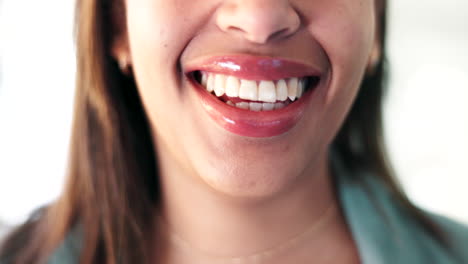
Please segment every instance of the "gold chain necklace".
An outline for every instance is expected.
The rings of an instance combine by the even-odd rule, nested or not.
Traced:
[[[191,244],[173,231],[169,230],[169,225],[159,215],[158,217],[160,221],[166,228],[165,232],[167,233],[170,242],[180,248],[188,254],[197,255],[201,257],[208,257],[211,259],[215,259],[221,263],[232,264],[256,264],[266,260],[291,248],[298,244],[305,237],[318,230],[334,216],[337,208],[335,207],[333,202],[313,224],[304,231],[294,236],[286,241],[257,253],[239,257],[224,257],[199,249]]]

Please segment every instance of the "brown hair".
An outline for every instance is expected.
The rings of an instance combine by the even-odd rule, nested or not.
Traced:
[[[146,245],[151,238],[145,231],[152,230],[152,214],[158,202],[159,192],[156,158],[149,125],[133,79],[122,74],[110,53],[111,40],[120,27],[115,23],[115,16],[124,16],[121,0],[78,0],[76,12],[77,74],[74,121],[67,183],[61,196],[55,203],[41,210],[7,239],[0,254],[9,263],[40,263],[47,260],[51,253],[74,228],[82,231],[81,263],[148,263]],[[366,170],[381,178],[418,221],[432,234],[437,235],[437,230],[425,216],[409,202],[394,178],[383,143],[382,120],[382,101],[385,89],[385,60],[383,55],[375,70],[364,78],[357,98],[346,120],[332,146],[350,171]],[[385,36],[386,20],[384,7],[380,19],[381,46],[385,51]],[[360,181],[359,174],[355,172],[355,180]]]

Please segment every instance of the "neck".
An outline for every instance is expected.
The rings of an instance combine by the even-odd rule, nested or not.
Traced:
[[[267,257],[277,259],[287,250],[289,254],[295,250],[300,251],[306,243],[310,247],[315,244],[318,251],[323,243],[323,238],[335,234],[338,226],[343,225],[344,221],[337,220],[340,216],[334,195],[326,159],[324,159],[316,165],[306,169],[296,182],[281,192],[270,197],[254,199],[230,197],[216,192],[207,185],[196,180],[196,176],[190,175],[183,171],[173,170],[174,166],[166,166],[168,161],[161,162],[162,203],[159,212],[159,236],[165,247],[164,251],[170,260],[176,255],[180,256],[185,255],[187,259],[197,259],[206,263],[232,263],[250,263],[252,259],[256,263],[266,262],[273,263]],[[172,169],[167,171],[164,167]],[[307,248],[309,253],[312,248]]]

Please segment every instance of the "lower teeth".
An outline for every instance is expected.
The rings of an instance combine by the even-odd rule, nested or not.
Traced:
[[[269,103],[249,102],[242,102],[234,103],[231,101],[227,101],[226,103],[231,106],[236,107],[242,109],[254,111],[269,111],[281,109],[289,105],[289,101],[273,103]]]

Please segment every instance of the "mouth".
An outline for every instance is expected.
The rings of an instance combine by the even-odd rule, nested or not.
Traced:
[[[249,137],[270,137],[282,134],[290,130],[301,118],[306,107],[316,87],[320,85],[322,73],[316,69],[307,65],[282,59],[267,57],[259,57],[243,55],[213,57],[193,63],[187,67],[186,75],[194,87],[201,100],[203,107],[214,121],[227,130],[236,134]]]
[[[192,78],[208,92],[216,97],[222,102],[226,103],[227,105],[243,109],[257,112],[262,111],[269,111],[281,109],[300,99],[306,93],[313,89],[319,82],[320,78],[317,76],[293,77],[276,80],[253,80],[241,79],[231,75],[227,75],[219,73],[214,73],[203,71],[196,71],[192,73]]]

